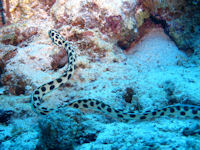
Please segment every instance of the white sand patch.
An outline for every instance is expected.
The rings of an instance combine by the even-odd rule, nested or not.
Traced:
[[[143,66],[148,68],[157,67],[162,67],[167,66],[176,65],[178,60],[181,58],[187,57],[186,56],[186,55],[178,49],[173,41],[166,35],[162,29],[155,29],[153,30],[142,38],[140,42],[133,48],[129,51],[132,51],[133,55],[129,56],[128,62],[133,64],[134,65],[139,66]]]

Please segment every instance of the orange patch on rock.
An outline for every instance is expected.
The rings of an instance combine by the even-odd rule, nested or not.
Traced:
[[[94,36],[93,32],[89,31],[86,31],[82,33],[84,37],[85,36]]]

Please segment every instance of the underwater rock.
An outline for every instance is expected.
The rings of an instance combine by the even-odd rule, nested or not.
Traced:
[[[72,149],[78,144],[88,143],[92,141],[95,141],[97,134],[95,130],[90,130],[93,128],[83,123],[86,119],[83,115],[79,110],[76,110],[67,108],[62,108],[57,111],[59,112],[53,112],[47,117],[40,119],[39,123],[40,133],[40,137],[39,142],[36,149],[62,149],[60,150]]]
[[[16,27],[6,30],[6,27],[0,29],[0,36],[6,37],[8,32],[8,38],[4,38],[4,46],[10,46],[5,44],[17,45],[6,52],[5,48],[0,47],[0,57],[1,76],[1,80],[9,92],[16,95],[25,94],[30,95],[34,88],[54,79],[62,75],[65,70],[67,59],[65,51],[52,44],[51,40],[48,36],[49,29],[55,29],[63,35],[66,40],[72,41],[73,47],[79,47],[76,51],[77,55],[77,67],[69,83],[45,96],[42,102],[47,100],[48,106],[57,106],[59,102],[75,100],[82,98],[94,98],[104,102],[114,108],[126,111],[134,104],[134,111],[149,110],[156,108],[159,110],[161,106],[165,106],[169,103],[182,102],[179,95],[192,95],[191,101],[198,101],[199,97],[199,68],[186,68],[183,66],[177,66],[178,59],[186,57],[166,35],[163,31],[157,30],[162,26],[167,34],[170,31],[173,21],[182,17],[173,13],[175,18],[160,17],[146,7],[143,13],[143,7],[136,6],[135,1],[129,0],[110,1],[100,0],[87,1],[83,0],[44,0],[40,1],[36,0],[12,0],[11,6],[13,22],[17,21]],[[32,111],[30,104],[30,96],[17,96],[11,99],[9,96],[1,95],[0,97],[2,104],[12,110],[16,110],[15,124],[10,124],[8,128],[0,126],[1,136],[3,127],[7,133],[2,143],[0,136],[0,146],[3,149],[73,149],[77,146],[83,146],[81,150],[90,149],[132,149],[134,144],[134,149],[185,149],[191,149],[189,142],[197,147],[192,149],[200,149],[198,137],[186,137],[182,135],[182,129],[191,125],[200,120],[193,120],[163,117],[152,120],[135,122],[131,121],[122,123],[120,119],[115,121],[112,119],[112,115],[93,113],[89,110],[85,110],[81,113],[69,108],[59,108],[57,112],[52,112],[47,116],[40,116]],[[136,45],[134,53],[125,55],[122,50],[132,47],[132,42],[140,38],[147,33],[151,33],[142,39],[140,44]],[[9,135],[9,128],[14,128]],[[166,13],[163,12],[159,14],[161,16]],[[127,87],[133,88],[132,90],[128,88],[124,90]],[[163,2],[162,8],[165,7]],[[25,24],[21,23],[25,20]],[[154,27],[155,31],[151,28]]]
[[[47,37],[48,29],[52,28],[56,28],[66,40],[72,41],[74,47],[79,47],[77,52],[79,56],[86,56],[88,61],[87,63],[84,62],[85,66],[90,67],[89,62],[96,62],[105,61],[110,62],[114,61],[118,62],[122,61],[116,56],[115,52],[134,47],[134,43],[136,43],[146,34],[154,28],[163,27],[167,33],[171,36],[170,31],[174,24],[172,21],[179,19],[184,15],[181,8],[187,4],[182,0],[184,3],[177,4],[176,2],[169,3],[169,0],[161,1],[152,0],[150,1],[130,1],[132,0],[124,1],[110,1],[108,2],[104,0],[100,1],[87,1],[81,0],[75,1],[71,0],[43,1],[41,2],[35,1],[32,5],[31,0],[26,2],[23,1],[18,7],[18,2],[11,1],[11,10],[17,14],[18,11],[22,11],[27,6],[32,9],[27,9],[26,12],[27,17],[24,24],[20,22],[0,29],[1,34],[0,41],[5,44],[18,45],[16,46],[24,47],[29,46],[30,42],[44,43],[50,45],[50,39]],[[67,57],[63,49],[56,52],[49,52],[51,58],[47,57],[44,59],[49,59],[49,64],[51,65],[41,67],[42,71],[49,69],[57,70],[58,68],[62,68],[67,62]],[[28,66],[29,60],[24,61],[23,59],[16,61],[11,62],[26,64]],[[26,77],[28,74],[17,71],[16,75],[19,77]],[[81,65],[85,59],[80,59],[77,63],[77,67],[81,69]],[[37,12],[34,16],[28,15],[29,10]],[[30,58],[34,60],[38,57],[30,54]],[[22,10],[16,9],[22,5],[24,5]],[[36,66],[37,62],[31,60],[32,64]],[[37,16],[39,11],[44,18]],[[1,62],[1,68],[5,68],[5,65]],[[45,25],[38,26],[41,21]],[[47,22],[51,22],[48,27],[46,29]],[[7,75],[13,74],[7,70]],[[32,77],[27,77],[35,83]],[[40,33],[40,37],[34,36]],[[48,8],[43,8],[46,4]],[[40,50],[38,50],[38,55],[40,55]],[[37,24],[30,25],[34,22]],[[30,70],[35,68],[29,67]],[[44,20],[46,16],[48,20]],[[184,39],[180,42],[186,41]],[[49,41],[45,41],[47,38]],[[42,78],[41,81],[45,81]],[[175,32],[179,30],[174,30]],[[35,39],[31,37],[36,37]]]
[[[53,59],[51,63],[52,69],[56,70],[63,67],[63,66],[67,64],[68,60],[67,55],[65,50],[61,49],[58,53],[53,55],[52,57]]]
[[[8,89],[7,89],[10,94],[17,95],[24,94],[25,92],[25,88],[26,84],[25,80],[21,76],[14,73],[14,74],[7,72],[7,71],[6,67],[8,63],[9,64],[11,59],[17,55],[17,47],[9,45],[9,46],[1,44],[0,45],[0,64],[0,76],[1,74],[0,82],[3,86],[7,86]]]
[[[78,47],[88,51],[84,52],[96,58],[99,57],[105,57],[107,53],[110,49],[114,49],[113,45],[117,44],[122,49],[130,48],[132,42],[136,41],[142,37],[138,31],[142,32],[149,24],[143,25],[148,20],[152,21],[156,24],[162,25],[166,32],[176,43],[179,48],[189,53],[193,53],[194,47],[198,45],[198,43],[193,41],[200,35],[199,26],[199,6],[200,2],[197,0],[193,0],[185,1],[187,0],[175,1],[165,0],[161,1],[155,0],[144,0],[130,1],[132,0],[112,1],[108,2],[104,0],[91,2],[82,0],[75,1],[71,0],[62,0],[52,1],[48,0],[36,1],[31,0],[27,1],[16,1],[10,0],[10,11],[12,15],[11,20],[12,23],[30,19],[37,20],[41,19],[45,21],[44,19],[48,18],[50,14],[55,23],[55,27],[60,29],[61,31],[70,34],[67,36],[69,40],[78,42]],[[15,34],[11,33],[8,39],[15,39]],[[91,47],[85,47],[85,45],[91,45]],[[102,42],[107,45],[102,46]],[[144,26],[139,30],[142,25]],[[94,48],[97,51],[93,51]]]
[[[25,18],[21,17],[23,21],[15,19],[10,22],[18,22],[0,29],[1,34],[0,38],[0,42],[25,48],[29,46],[30,43],[43,43],[50,45],[50,39],[47,37],[49,28],[56,28],[60,27],[58,30],[64,38],[73,42],[73,46],[78,48],[81,51],[77,51],[79,56],[87,56],[87,63],[78,61],[77,64],[77,68],[83,64],[88,67],[90,62],[98,62],[104,59],[107,61],[118,61],[118,57],[113,53],[122,49],[119,48],[126,49],[137,35],[137,26],[134,17],[134,13],[135,1],[124,1],[120,2],[110,1],[109,3],[106,1],[95,1],[91,2],[82,0],[75,1],[59,0],[50,2],[48,1],[42,1],[40,5],[38,1],[30,1],[19,3],[19,1],[14,1],[10,2],[11,15],[19,16],[24,15]],[[31,65],[38,69],[38,62],[35,60],[42,61],[42,59],[37,59],[41,52],[38,48],[37,55],[33,55],[33,53],[24,53],[19,51],[27,51],[22,49],[18,49],[18,55],[9,63],[9,67],[3,66],[7,68],[5,77],[7,81],[3,83],[8,86],[8,81],[6,76],[10,77],[14,80],[16,75],[19,78],[27,78],[27,72],[23,67],[23,70],[18,68],[26,65],[29,70],[35,69],[30,66]],[[56,70],[63,67],[67,62],[67,58],[64,51],[57,48],[57,52],[52,52],[48,51],[51,58],[46,57],[51,66],[46,66],[43,61],[40,69],[43,71],[47,69],[51,69]],[[48,3],[49,10],[47,10],[41,5],[45,5]],[[33,82],[38,81],[38,76],[36,81],[33,77],[28,78]],[[44,18],[37,16],[39,11]],[[25,84],[30,84],[29,80],[25,80]],[[40,79],[41,83],[43,83],[47,80]],[[19,60],[20,55],[26,55]],[[47,29],[46,27],[47,22],[50,22]],[[36,12],[33,16],[31,15],[33,11]],[[12,63],[20,65],[13,66]],[[17,85],[17,82],[11,84]],[[25,92],[16,92],[20,94]],[[24,8],[27,10],[23,13]],[[47,16],[49,12],[51,16]],[[44,20],[46,16],[48,20]],[[41,36],[33,36],[39,34]],[[37,73],[30,71],[36,75]],[[79,59],[82,61],[86,59]],[[43,10],[47,12],[43,13]],[[10,91],[16,91],[15,89]],[[28,59],[24,58],[29,57]],[[116,6],[112,4],[116,4]]]
[[[16,95],[25,94],[26,81],[22,78],[24,77],[21,77],[15,74],[11,74],[13,75],[9,74],[6,73],[2,75],[1,80],[2,85],[8,87],[8,92],[13,95]]]
[[[41,80],[37,78],[43,78],[40,73],[44,71],[45,69],[50,68],[51,68],[51,62],[52,58],[49,56],[53,55],[53,51],[51,51],[51,48],[46,45],[33,45],[35,44],[25,47],[21,48],[17,47],[17,50],[12,53],[16,52],[16,56],[11,59],[7,59],[12,57],[5,57],[8,55],[4,55],[4,56],[8,61],[3,62],[6,64],[4,68],[4,72],[1,77],[1,81],[3,85],[7,88],[10,93],[16,95],[25,94],[26,90],[26,86],[31,84],[30,81],[39,81],[44,82]],[[38,65],[38,63],[40,63],[43,65]],[[45,79],[48,76],[44,76]],[[9,55],[7,56],[11,56],[13,55]],[[51,52],[48,51],[50,50]]]
[[[15,56],[17,52],[17,48],[13,46],[9,46],[3,45],[1,43],[0,48],[1,46],[0,51],[0,56],[2,63],[6,64],[9,60]]]
[[[80,49],[84,48],[86,52],[93,51],[89,48],[95,49],[93,53],[101,53],[103,46],[99,45],[104,43],[108,46],[104,46],[104,53],[105,53],[112,48],[113,44],[117,43],[122,49],[126,49],[134,39],[137,35],[137,27],[136,22],[134,18],[134,13],[135,1],[124,1],[120,2],[110,1],[94,1],[92,2],[80,0],[76,1],[68,0],[70,1],[66,1],[57,0],[51,9],[51,14],[54,18],[57,28],[62,26],[64,26],[61,31],[72,35],[67,38],[73,41],[78,41]],[[83,45],[92,45],[88,47],[84,47]],[[71,33],[72,29],[74,31]]]
[[[138,5],[136,9],[136,19],[139,25],[142,25],[145,19],[149,16],[152,21],[156,24],[161,24],[165,31],[175,42],[178,47],[182,50],[183,50],[190,55],[198,44],[197,44],[200,34],[199,26],[200,24],[199,19],[200,21],[200,8],[199,10],[200,1],[192,0],[186,0],[176,1],[166,0],[162,1],[156,0],[138,0]]]
[[[166,93],[166,97],[168,100],[168,104],[171,105],[178,103],[178,98],[174,95],[176,95],[175,92],[175,88],[176,90],[175,84],[171,81],[165,81],[163,84],[163,88]]]
[[[134,94],[135,96],[135,93],[133,89],[128,87],[129,88],[124,89],[126,90],[123,96],[124,100],[128,103],[131,103],[132,102],[132,98]]]
[[[17,39],[17,34],[19,33],[19,29],[15,26],[9,26],[7,27],[8,26],[1,28],[0,31],[1,35],[0,33],[0,42],[8,45],[8,44],[12,45],[16,45],[18,44]]]
[[[16,55],[17,51],[16,52],[17,48],[14,46],[8,46],[1,44],[0,45],[0,86],[2,86],[2,80],[3,82],[2,75],[5,71],[5,68],[10,59],[14,57]]]

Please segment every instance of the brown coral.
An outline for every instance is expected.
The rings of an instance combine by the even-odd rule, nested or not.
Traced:
[[[28,27],[30,28],[26,28],[23,32],[22,30],[22,33],[21,33],[23,37],[22,42],[24,39],[28,39],[34,35],[36,35],[38,32],[38,28],[36,27]]]
[[[108,33],[108,36],[114,37],[118,39],[120,37],[118,37],[120,33],[122,26],[122,17],[118,15],[119,16],[110,16],[105,18],[105,22],[106,21],[104,25],[101,29],[101,32],[105,34]]]
[[[83,29],[85,26],[85,20],[83,18],[79,17],[77,17],[75,21],[72,22],[72,26],[78,26]]]
[[[45,6],[44,9],[49,10],[53,5],[56,1],[57,0],[40,0],[41,3]]]
[[[139,0],[139,1],[145,9],[148,9],[151,15],[158,17],[160,19],[164,19],[169,21],[173,19],[179,18],[180,16],[184,14],[184,8],[186,4],[186,1],[184,0],[176,1],[166,0],[162,1],[158,0]]]
[[[0,37],[0,42],[2,42],[4,44],[8,45],[8,44],[16,46],[17,45],[25,41],[38,33],[38,29],[37,27],[33,27],[21,28],[16,25],[18,24],[12,24],[14,25],[7,26],[0,31],[0,32],[2,35]]]
[[[12,49],[11,49],[3,54],[4,55],[0,56],[0,76],[4,71],[4,69],[8,61],[9,60],[15,56],[17,52],[16,49],[16,48]],[[3,48],[1,52],[1,48],[0,50],[0,53],[3,53]]]
[[[58,53],[52,56],[53,60],[51,63],[52,69],[55,70],[56,70],[62,67],[66,64],[67,64],[68,59],[66,58],[68,58],[66,54],[66,51],[62,49],[58,52]]]
[[[127,89],[126,87],[126,90],[123,96],[124,100],[128,103],[131,103],[132,102],[132,98],[134,94],[134,90],[132,88],[128,87]]]
[[[3,74],[1,80],[2,85],[4,85],[8,86],[8,92],[11,94],[16,95],[25,94],[25,89],[26,83],[23,79],[25,78],[21,77],[18,77],[20,76],[14,75],[14,76],[10,74]]]

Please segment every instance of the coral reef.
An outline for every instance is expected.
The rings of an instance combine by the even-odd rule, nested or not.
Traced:
[[[182,0],[178,1],[164,0],[95,0],[91,1],[85,0],[4,0],[3,4],[6,9],[6,20],[11,23],[0,28],[0,149],[73,149],[77,150],[98,149],[133,149],[133,144],[135,149],[200,149],[199,132],[199,120],[163,117],[143,122],[124,122],[107,115],[89,110],[76,110],[68,108],[60,108],[46,116],[42,117],[32,111],[30,104],[30,95],[35,88],[62,75],[66,70],[67,56],[65,50],[53,45],[48,35],[49,29],[55,29],[76,48],[77,58],[76,70],[70,82],[53,91],[44,97],[45,105],[56,107],[74,100],[93,98],[106,103],[115,108],[124,112],[133,111],[144,111],[158,109],[169,104],[181,103],[199,105],[200,74],[199,69],[200,62],[199,29],[199,0]],[[10,6],[6,6],[8,1]],[[184,51],[187,55],[180,51]]]
[[[198,13],[197,7],[194,3],[183,1],[181,3],[173,2],[171,4],[169,0],[161,1],[154,0],[148,1],[125,1],[121,1],[119,4],[113,1],[104,6],[104,2],[94,1],[92,2],[80,0],[75,2],[58,0],[56,1],[41,1],[43,2],[34,1],[34,5],[30,3],[33,1],[26,1],[18,2],[10,1],[11,10],[17,14],[19,13],[25,17],[21,19],[26,20],[25,23],[18,20],[19,23],[14,24],[5,27],[0,30],[1,34],[0,41],[5,44],[17,45],[21,47],[26,46],[33,40],[37,42],[41,41],[43,34],[49,32],[45,26],[48,26],[45,20],[46,19],[50,22],[54,22],[51,27],[55,26],[65,38],[74,43],[80,51],[78,52],[80,56],[87,56],[88,62],[107,61],[116,61],[118,59],[114,53],[124,49],[128,51],[138,43],[142,37],[152,30],[152,28],[158,28],[163,27],[165,31],[176,43],[180,49],[185,50],[189,54],[193,53],[197,55],[198,51],[196,48],[198,46],[198,42],[193,42],[198,36],[198,15],[195,15],[193,23],[189,23],[192,17],[188,17],[192,10]],[[51,54],[51,69],[56,70],[63,67],[68,60],[63,49],[59,52]],[[194,31],[196,32],[189,32],[192,25],[195,26]],[[6,63],[1,63],[1,68],[6,68]],[[40,21],[44,22],[44,27],[38,25]],[[181,24],[184,24],[185,31],[183,33]],[[37,19],[37,22],[30,21],[30,17],[33,20]],[[77,68],[80,65],[84,62],[78,62]],[[26,9],[26,13],[22,11],[27,7],[31,9]],[[30,13],[33,11],[38,13],[34,14]],[[39,16],[38,12],[39,12],[44,17]],[[11,74],[12,78],[16,77],[10,73],[6,74]],[[13,22],[18,22],[13,18]],[[20,77],[24,76],[23,72]],[[116,7],[112,6],[116,3]],[[42,35],[39,37],[36,35]]]
[[[199,18],[200,11],[199,6],[200,2],[199,1],[191,0],[187,1],[185,0],[177,1],[163,0],[165,1],[151,0],[138,0],[138,7],[136,15],[137,21],[142,25],[143,20],[149,16],[150,16],[150,18],[154,23],[158,23],[162,25],[166,32],[175,42],[180,49],[185,51],[189,55],[195,51],[196,47],[198,43],[193,41],[198,41],[200,33],[199,27],[200,25],[200,21],[199,23],[200,17]]]
[[[120,48],[125,49],[130,46],[131,43],[137,35],[137,26],[133,15],[134,13],[135,1],[124,1],[120,3],[116,3],[118,7],[113,7],[114,1],[109,3],[109,5],[102,5],[104,1],[102,3],[97,1],[92,2],[80,0],[75,2],[58,0],[53,2],[47,1],[42,1],[40,5],[36,0],[32,5],[31,1],[10,1],[10,6],[12,17],[12,22],[18,22],[0,29],[1,36],[0,37],[0,42],[7,45],[8,44],[26,48],[30,42],[41,43],[41,40],[48,37],[41,37],[48,32],[46,26],[48,26],[46,19],[50,22],[54,21],[55,24],[51,23],[51,27],[55,26],[62,35],[68,40],[73,42],[78,49],[81,56],[87,56],[88,62],[104,61],[105,60],[114,61],[118,59],[114,53],[120,50]],[[63,67],[67,61],[67,56],[63,50],[60,51],[56,50],[58,52],[52,52],[49,60],[51,65],[51,69],[56,70]],[[19,82],[12,80],[13,87],[9,84],[6,79],[22,78],[26,76],[23,72],[15,74],[6,69],[6,75],[1,77],[4,85],[8,86],[8,89],[14,89],[10,91],[16,91]],[[24,62],[23,60],[17,61],[13,59],[12,63],[28,63],[28,61]],[[24,16],[20,18],[24,21],[16,20],[20,17],[15,18],[13,15]],[[7,68],[7,63],[4,63],[1,68]],[[26,86],[29,81],[22,79]],[[78,69],[80,64],[85,64],[82,62],[78,62],[77,65]],[[39,25],[40,21],[45,24],[43,26]],[[36,57],[30,54],[30,56],[33,60]],[[33,9],[37,13],[32,16]],[[45,9],[44,5],[48,5],[48,10]],[[23,92],[16,92],[19,93],[27,93],[23,90],[19,90]],[[20,85],[21,89],[24,89],[24,85]],[[39,16],[38,12],[40,12],[43,17]],[[10,78],[6,78],[7,75],[12,77]],[[44,41],[43,43],[47,44],[48,42]],[[47,16],[49,12],[51,16]],[[35,22],[31,21],[33,20],[38,20]]]
[[[102,46],[93,40],[97,38],[103,42],[108,42],[112,43],[113,42],[118,43],[118,45],[124,49],[126,49],[134,39],[136,36],[136,24],[135,20],[133,16],[134,11],[133,10],[135,3],[130,1],[128,1],[117,4],[117,7],[113,7],[114,1],[108,3],[108,5],[100,5],[105,3],[104,1],[100,2],[97,1],[91,2],[79,0],[75,2],[67,1],[66,2],[57,0],[55,4],[51,9],[51,15],[54,16],[58,28],[62,25],[69,26],[67,30],[73,30],[73,34],[69,40],[80,41],[79,49],[81,49],[83,44],[86,43],[87,45],[92,44],[92,48],[96,49],[95,53],[100,53]],[[89,51],[91,47],[84,47],[87,52]],[[59,8],[59,12],[58,13],[57,8]],[[105,47],[106,51],[108,49]]]

